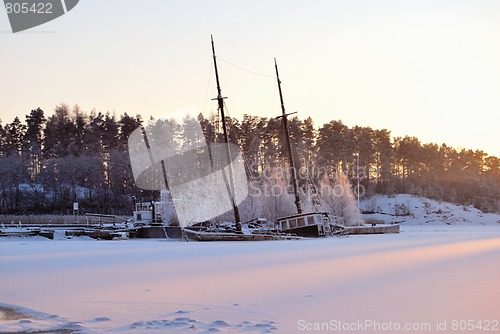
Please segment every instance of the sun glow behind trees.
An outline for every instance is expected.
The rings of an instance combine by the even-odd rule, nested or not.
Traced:
[[[311,116],[318,126],[339,118],[350,126],[370,126],[375,129],[389,128],[394,136],[416,136],[423,142],[446,143],[450,146],[483,150],[492,155],[500,156],[496,130],[499,109],[500,45],[500,3],[496,1],[437,1],[424,0],[416,2],[388,0],[372,1],[359,0],[347,1],[274,1],[256,0],[248,3],[221,0],[218,5],[197,0],[174,1],[154,0],[138,5],[136,1],[122,0],[118,7],[112,2],[88,0],[60,19],[44,25],[45,30],[22,34],[1,34],[2,48],[0,59],[2,75],[0,108],[3,121],[8,122],[37,105],[46,111],[62,100],[80,104],[86,110],[114,111],[159,116],[166,112],[195,104],[199,110],[204,110],[206,84],[210,72],[210,34],[217,38],[220,57],[238,66],[273,76],[272,58],[279,59],[287,104],[292,112],[298,110],[303,117]],[[274,80],[253,75],[221,62],[219,68],[224,74],[222,88],[234,106],[232,116],[242,119],[244,114],[263,116],[278,115]],[[0,30],[9,30],[7,15],[0,15]],[[34,49],[38,50],[35,62],[32,55]]]

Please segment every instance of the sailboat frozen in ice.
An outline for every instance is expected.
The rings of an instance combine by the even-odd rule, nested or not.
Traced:
[[[280,79],[276,59],[275,67],[282,112],[280,116],[284,130],[289,163],[290,177],[295,201],[296,213],[278,218],[274,227],[270,227],[261,220],[242,223],[238,206],[248,195],[248,185],[244,166],[241,162],[243,158],[238,146],[229,142],[224,105],[224,98],[221,91],[214,42],[212,37],[211,42],[217,89],[217,103],[222,123],[223,143],[207,143],[199,122],[194,133],[195,140],[183,140],[195,145],[180,153],[170,148],[169,131],[168,126],[147,132],[146,128],[133,133],[129,139],[129,151],[136,183],[139,187],[150,190],[167,189],[173,198],[177,200],[174,206],[182,234],[190,239],[202,241],[271,240],[296,237],[318,237],[345,233],[351,227],[345,227],[342,218],[325,211],[303,212],[297,182],[297,171],[292,151],[287,115],[284,105]],[[234,222],[218,222],[214,219],[225,213],[233,213]]]
[[[227,167],[222,169],[223,182],[228,195],[234,217],[234,222],[230,223],[226,222],[222,224],[211,221],[199,223],[194,225],[184,227],[183,231],[188,238],[199,241],[246,241],[269,240],[280,239],[284,237],[274,229],[270,229],[256,220],[246,224],[242,224],[239,210],[237,196],[238,191],[237,186],[247,188],[246,177],[244,178],[244,182],[236,182],[235,178],[233,161],[234,151],[239,151],[239,149],[229,143],[228,133],[224,108],[224,98],[221,91],[214,41],[212,37],[211,42],[217,89],[217,97],[213,100],[217,100],[218,108],[222,123],[223,137],[222,150],[214,151],[210,151],[210,158],[213,167],[220,164],[214,163],[218,153],[223,155],[222,160]]]
[[[333,215],[329,212],[325,211],[310,212],[306,213],[303,212],[299,195],[299,189],[297,181],[297,170],[292,151],[287,116],[291,114],[285,113],[285,109],[277,63],[275,58],[275,67],[281,105],[282,115],[277,117],[282,119],[282,123],[285,133],[285,138],[289,161],[290,172],[290,176],[293,187],[294,199],[295,197],[296,214],[283,217],[277,219],[277,228],[279,232],[293,234],[305,237],[318,237],[330,235],[357,234],[374,234],[399,233],[399,224],[381,225],[371,224],[371,226],[363,224],[359,226],[346,226],[344,218]]]
[[[303,213],[301,202],[299,195],[299,189],[297,181],[297,170],[292,151],[288,122],[288,116],[295,113],[286,114],[277,62],[275,58],[275,68],[281,106],[282,115],[276,118],[281,118],[283,127],[285,132],[285,138],[288,157],[291,182],[293,187],[294,201],[297,210],[296,214],[278,218],[277,222],[278,230],[284,233],[292,233],[299,236],[310,237],[317,237],[340,233],[343,231],[343,218],[332,215],[328,212],[311,212]]]

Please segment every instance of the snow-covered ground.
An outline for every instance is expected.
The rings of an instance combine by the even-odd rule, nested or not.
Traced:
[[[483,213],[479,210],[471,206],[465,206],[418,197],[406,194],[399,194],[391,197],[380,195],[375,196],[360,202],[360,210],[364,212],[368,211],[374,213],[362,215],[365,220],[372,219],[387,222],[399,222],[403,225],[425,225],[442,226],[443,224],[450,225],[481,225],[500,226],[500,214]]]
[[[456,224],[416,222],[419,210],[412,204],[414,217],[406,216],[400,234],[355,236],[294,241],[242,242],[178,242],[156,239],[100,241],[76,238],[71,240],[48,240],[40,237],[0,239],[0,333],[65,329],[90,333],[263,333],[342,332],[346,333],[373,332],[454,332],[500,332],[500,225],[495,220],[483,226],[482,220],[469,217],[467,223]]]

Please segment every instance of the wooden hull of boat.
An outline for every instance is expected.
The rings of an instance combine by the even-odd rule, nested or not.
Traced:
[[[7,229],[5,230],[1,230],[0,233],[0,237],[24,237],[35,236],[39,234],[41,232],[38,230],[11,230]]]
[[[299,227],[283,231],[285,233],[295,234],[295,235],[308,238],[315,238],[320,237],[325,235],[325,233],[321,231],[320,227],[317,225],[309,225],[307,226]]]
[[[192,240],[199,241],[256,241],[277,240],[281,239],[279,236],[271,234],[243,234],[228,232],[216,232],[200,231],[196,231],[185,228],[183,231],[188,238]]]
[[[346,227],[345,229],[345,233],[350,235],[359,234],[383,234],[400,233],[400,226],[401,225],[397,224],[388,225],[390,224],[385,224],[383,225],[370,226],[350,227]]]

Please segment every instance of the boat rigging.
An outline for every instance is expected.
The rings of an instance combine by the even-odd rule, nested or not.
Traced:
[[[213,56],[213,60],[214,64],[216,81],[217,87],[217,97],[211,100],[217,100],[220,113],[222,121],[223,133],[224,140],[226,148],[226,153],[229,172],[229,181],[223,169],[222,171],[231,202],[233,209],[235,222],[237,226],[241,226],[241,221],[238,207],[235,200],[234,182],[234,178],[232,166],[231,161],[231,151],[228,137],[226,120],[224,110],[224,100],[228,97],[223,97],[220,85],[217,63],[217,59],[214,45],[213,36],[211,36],[211,41]]]
[[[287,147],[289,163],[289,168],[292,181],[293,189],[294,189],[295,205],[297,210],[297,214],[302,214],[302,209],[298,189],[297,177],[296,172],[296,168],[292,152],[288,122],[287,116],[297,113],[295,112],[287,114],[285,110],[284,102],[282,92],[277,63],[276,58],[274,60],[275,63],[276,77],[278,85],[282,114],[275,119],[281,118],[282,122],[285,132],[285,136]]]

